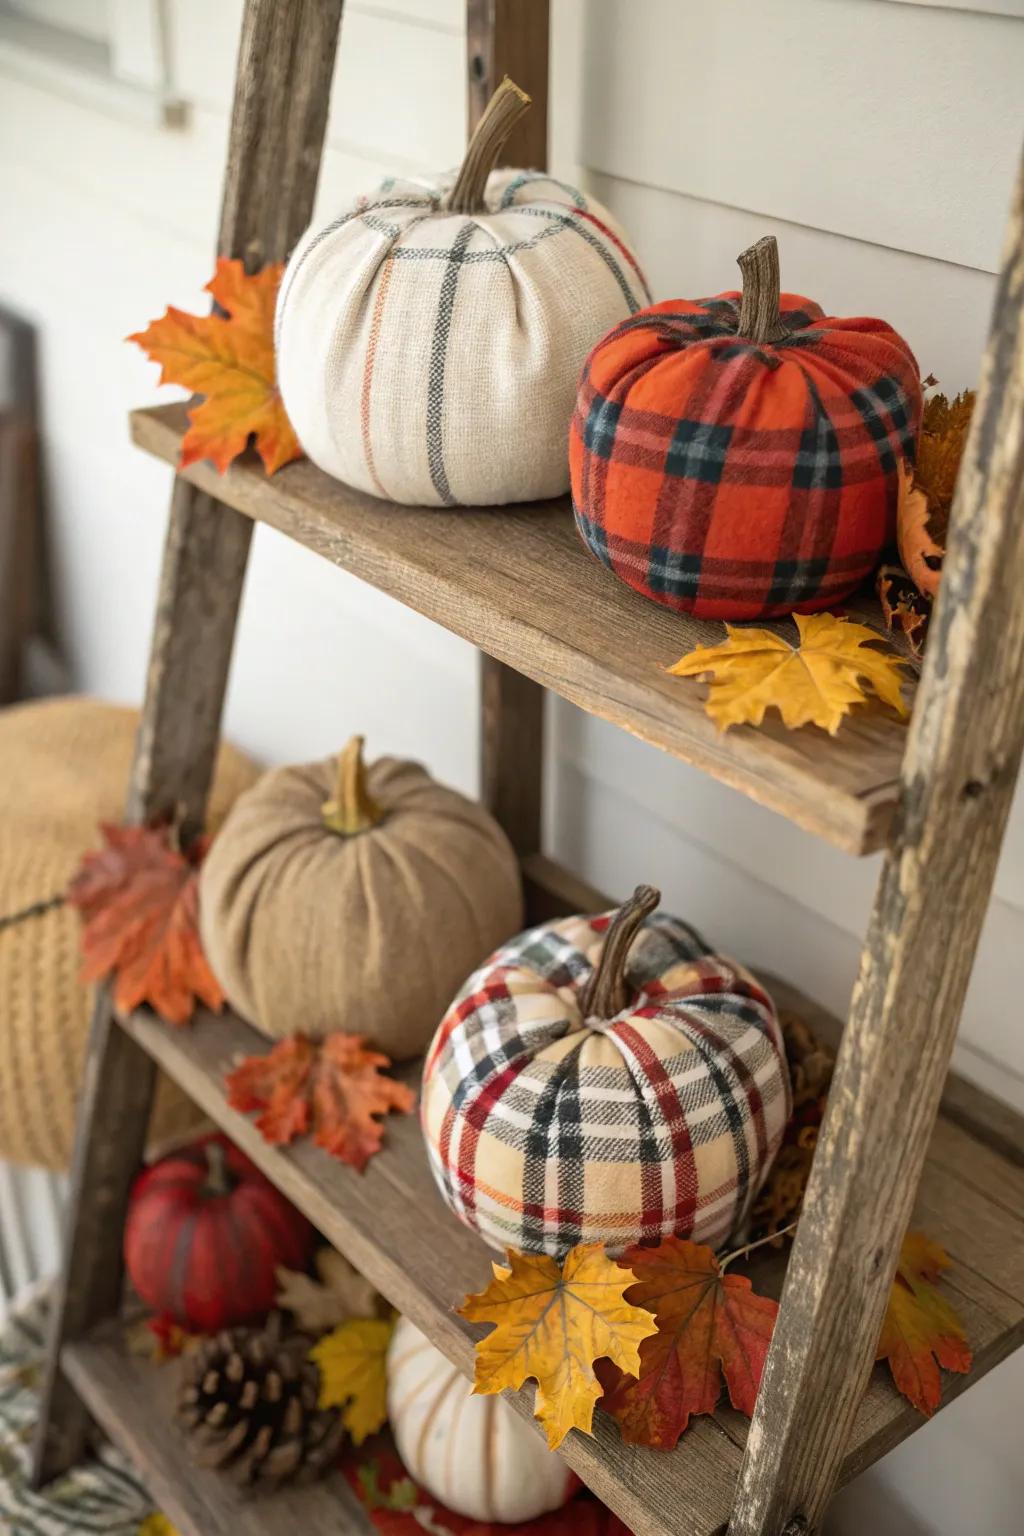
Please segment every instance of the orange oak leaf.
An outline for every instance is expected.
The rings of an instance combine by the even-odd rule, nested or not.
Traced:
[[[623,1253],[620,1263],[634,1272],[636,1281],[625,1294],[628,1301],[653,1311],[658,1331],[640,1343],[640,1376],[635,1379],[603,1364],[599,1372],[606,1392],[600,1406],[616,1418],[624,1441],[664,1449],[672,1448],[687,1428],[692,1415],[713,1413],[720,1397],[723,1377],[733,1407],[749,1416],[753,1410],[778,1309],[776,1301],[755,1294],[747,1277],[722,1272],[712,1248],[670,1235],[654,1247],[634,1247]]]
[[[163,317],[127,339],[136,342],[161,368],[160,382],[183,385],[206,398],[189,412],[190,425],[182,444],[181,468],[208,457],[222,474],[253,438],[268,475],[302,453],[277,390],[273,336],[274,310],[283,264],[272,264],[253,276],[247,275],[241,261],[219,258],[215,275],[206,289],[225,313],[197,317],[170,306]]]
[[[267,1141],[281,1146],[312,1130],[315,1143],[360,1172],[383,1142],[383,1127],[379,1118],[391,1111],[410,1113],[416,1098],[410,1087],[382,1074],[391,1063],[386,1055],[366,1048],[365,1037],[336,1032],[318,1042],[298,1034],[278,1043],[267,1055],[247,1057],[225,1078],[231,1106],[243,1112],[260,1111],[256,1124]]]
[[[198,931],[198,870],[207,844],[199,842],[185,854],[177,848],[174,828],[101,824],[105,847],[86,854],[68,888],[67,898],[84,919],[81,938],[82,980],[96,981],[113,975],[113,1000],[117,1010],[128,1013],[146,1002],[169,1023],[188,1023],[198,1001],[219,1012],[225,996],[204,955]]]
[[[943,1248],[920,1232],[908,1232],[904,1239],[897,1270],[884,1319],[876,1360],[887,1360],[897,1389],[925,1416],[931,1416],[939,1406],[941,1395],[940,1366],[960,1374],[970,1371],[973,1357],[955,1309],[934,1287],[951,1262]]]

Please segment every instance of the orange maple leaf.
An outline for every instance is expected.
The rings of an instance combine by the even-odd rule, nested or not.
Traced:
[[[960,1320],[951,1304],[934,1287],[951,1262],[943,1248],[920,1232],[906,1233],[883,1324],[876,1360],[887,1360],[897,1389],[923,1414],[930,1417],[941,1403],[940,1366],[958,1373],[969,1372],[973,1358]]]
[[[186,1024],[199,1001],[216,1012],[223,1007],[224,995],[204,956],[198,932],[198,869],[207,845],[198,842],[186,855],[177,849],[173,828],[101,824],[104,848],[86,854],[68,888],[67,898],[83,917],[81,940],[83,981],[95,981],[114,975],[113,1000],[118,1011],[129,1012],[146,1002],[170,1023]]]
[[[128,336],[161,366],[160,382],[183,385],[206,398],[189,412],[190,427],[183,440],[180,468],[209,457],[221,474],[246,447],[252,435],[268,475],[302,453],[277,389],[273,337],[274,308],[284,264],[272,264],[253,276],[247,275],[241,261],[219,258],[215,275],[206,288],[226,315],[194,316],[173,307],[144,331]]]
[[[267,1141],[282,1146],[312,1129],[315,1143],[340,1160],[361,1171],[383,1142],[383,1127],[379,1119],[391,1111],[410,1113],[416,1096],[408,1086],[381,1074],[391,1063],[386,1055],[366,1048],[365,1038],[336,1031],[318,1043],[300,1034],[278,1043],[267,1055],[246,1057],[226,1078],[230,1105],[243,1112],[261,1111],[256,1124]]]
[[[655,1247],[632,1247],[619,1262],[634,1272],[637,1281],[626,1291],[626,1300],[653,1312],[658,1330],[640,1344],[640,1372],[635,1379],[604,1363],[598,1371],[606,1391],[600,1406],[616,1418],[624,1441],[665,1449],[674,1447],[693,1415],[714,1413],[724,1380],[733,1407],[748,1415],[752,1414],[778,1310],[777,1302],[754,1293],[748,1277],[722,1272],[712,1248],[669,1235]]]

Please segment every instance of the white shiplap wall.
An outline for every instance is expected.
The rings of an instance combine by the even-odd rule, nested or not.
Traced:
[[[735,286],[735,254],[766,230],[779,235],[785,283],[839,312],[881,313],[907,335],[922,362],[951,391],[973,382],[984,337],[1010,183],[1024,125],[1024,0],[772,0],[554,0],[552,158],[560,174],[583,179],[629,229],[659,298]],[[120,339],[168,304],[201,306],[218,203],[241,0],[168,0],[173,85],[192,106],[188,128],[174,132],[123,122],[0,76],[0,300],[39,322],[51,546],[64,637],[78,685],[117,698],[139,698],[163,531],[168,474],[128,448],[124,412],[154,394],[154,370]],[[671,904],[749,962],[786,973],[838,1010],[846,1006],[878,864],[848,860],[754,805],[610,728],[556,702],[552,707],[547,836],[551,848],[612,892],[643,879],[659,882]],[[469,647],[264,529],[258,530],[228,707],[228,729],[237,741],[270,762],[326,753],[358,726],[376,750],[417,754],[449,782],[475,788],[476,660]],[[464,138],[462,0],[348,0],[318,208],[325,214],[387,172],[454,164]],[[1013,1432],[1024,1367],[1012,1360],[843,1496],[831,1519],[833,1536],[871,1530],[881,1536],[1008,1536],[1019,1531],[1024,1482]],[[1024,805],[1017,804],[957,1051],[961,1069],[1024,1107]]]

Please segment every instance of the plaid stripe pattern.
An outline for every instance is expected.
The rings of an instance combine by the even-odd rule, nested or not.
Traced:
[[[913,457],[922,409],[918,367],[908,345],[882,320],[825,318],[817,305],[799,296],[782,294],[781,313],[791,332],[777,344],[759,347],[736,336],[740,295],[731,292],[710,300],[662,302],[624,321],[595,346],[583,368],[570,434],[571,483],[577,528],[590,551],[629,585],[659,603],[700,618],[736,620],[778,617],[830,607],[849,595],[873,571],[894,535],[898,461]]]
[[[313,226],[297,245],[281,283],[275,325],[278,381],[288,415],[308,456],[326,472],[366,492],[401,503],[448,506],[539,499],[564,493],[568,483],[566,440],[580,367],[597,337],[651,300],[645,279],[622,233],[603,207],[544,173],[501,170],[489,177],[485,210],[471,215],[451,214],[444,204],[454,176],[424,182],[390,179],[324,227]]]
[[[790,1111],[790,1088],[781,1032],[772,1002],[750,973],[714,953],[690,927],[664,913],[647,918],[630,950],[627,977],[633,1002],[611,1021],[584,1020],[578,1001],[602,949],[611,914],[567,919],[528,931],[498,951],[466,984],[439,1027],[425,1063],[421,1115],[432,1170],[448,1206],[493,1247],[560,1256],[578,1242],[604,1241],[612,1252],[673,1233],[720,1246],[744,1219],[772,1163]]]

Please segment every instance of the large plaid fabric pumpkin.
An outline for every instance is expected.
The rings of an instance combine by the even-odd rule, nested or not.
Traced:
[[[643,277],[621,231],[599,203],[539,172],[487,169],[472,145],[466,162],[473,174],[467,193],[465,173],[415,181],[392,178],[325,226],[313,225],[298,244],[281,283],[276,318],[277,370],[284,405],[305,452],[325,472],[365,492],[396,502],[440,506],[493,504],[553,497],[568,489],[566,442],[580,367],[599,335],[650,300]],[[490,161],[498,144],[488,139]]]
[[[495,1248],[560,1255],[579,1242],[604,1241],[612,1252],[672,1233],[720,1246],[746,1216],[777,1151],[789,1113],[790,1089],[780,1028],[771,1000],[749,973],[711,950],[688,925],[664,913],[651,914],[657,892],[641,912],[623,969],[620,994],[611,1004],[594,1003],[593,988],[613,943],[617,914],[563,919],[528,931],[506,945],[469,979],[442,1022],[426,1059],[421,1106],[422,1123],[434,1177],[451,1209]]]
[[[923,406],[917,364],[907,343],[883,320],[830,318],[810,299],[778,291],[778,254],[771,239],[741,256],[745,290],[700,300],[663,301],[624,321],[594,347],[583,369],[570,436],[571,483],[577,527],[587,547],[625,582],[658,603],[701,618],[735,620],[769,618],[831,607],[868,578],[894,536],[900,462],[913,456]]]

